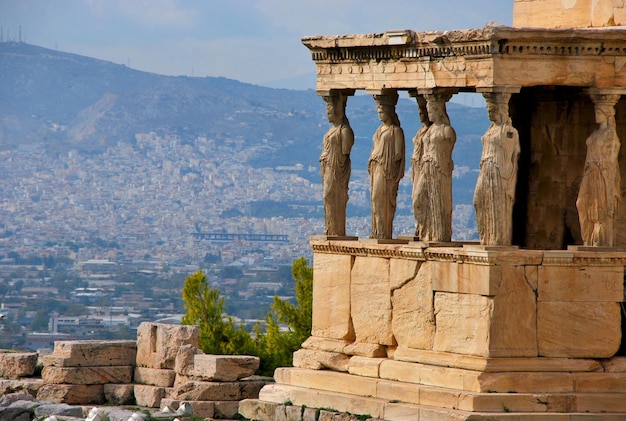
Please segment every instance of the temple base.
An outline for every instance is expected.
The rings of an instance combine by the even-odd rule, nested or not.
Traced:
[[[425,247],[420,243],[386,244],[367,242],[314,241],[313,334],[294,355],[294,367],[276,369],[275,384],[264,387],[257,401],[240,406],[244,417],[268,421],[284,418],[260,414],[253,409],[263,404],[266,411],[287,411],[284,406],[331,409],[389,420],[626,420],[626,357],[616,356],[621,344],[621,309],[626,252],[578,249],[546,251],[456,244],[452,247]]]

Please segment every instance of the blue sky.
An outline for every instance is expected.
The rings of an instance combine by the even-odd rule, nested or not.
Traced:
[[[21,25],[22,41],[44,47],[88,56],[128,65],[133,68],[166,75],[223,76],[250,83],[273,86],[313,88],[314,65],[307,49],[299,42],[303,36],[383,32],[394,29],[412,29],[416,31],[479,28],[492,21],[511,26],[514,0],[214,0],[0,0],[0,23],[4,40],[18,38]]]

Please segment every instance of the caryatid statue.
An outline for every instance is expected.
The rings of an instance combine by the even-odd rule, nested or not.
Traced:
[[[620,141],[616,132],[615,110],[614,106],[619,99],[620,95],[598,94],[591,94],[595,107],[595,118],[598,126],[586,140],[587,150],[583,176],[580,187],[576,205],[578,212],[583,242],[585,246],[603,246],[610,247],[614,246],[616,236],[615,221],[621,197],[620,190],[620,173],[618,159],[620,147]]]
[[[346,210],[348,199],[348,192],[351,170],[350,152],[354,142],[354,133],[345,114],[345,108],[347,100],[347,96],[340,93],[334,93],[323,97],[327,104],[326,108],[329,122],[333,124],[324,136],[321,155],[319,159],[321,172],[325,225],[324,234],[330,236],[345,236],[346,227]]]
[[[428,117],[427,102],[423,95],[416,95],[419,118],[422,125],[413,139],[413,152],[411,158],[412,180],[412,199],[413,209],[416,220],[419,220],[420,212],[418,182],[419,178],[421,175],[421,163],[423,152],[423,138],[431,124],[432,124]],[[416,227],[415,235],[418,236],[418,228]]]
[[[452,96],[451,91],[443,90],[430,94],[425,94],[427,114],[430,124],[425,131],[420,130],[414,139],[415,149],[419,151],[419,159],[413,162],[413,207],[417,222],[416,235],[422,241],[446,242],[451,240],[452,234],[452,173],[454,166],[452,158],[452,153],[456,140],[456,134],[450,123],[446,110],[446,103]]]
[[[390,94],[374,95],[377,106],[378,116],[382,123],[373,136],[373,146],[369,160],[368,169],[370,176],[370,186],[372,217],[372,228],[370,238],[379,239],[391,239],[393,231],[393,220],[395,215],[397,194],[399,183],[404,175],[405,159],[405,138],[395,108],[398,98],[397,91]]]
[[[480,170],[473,200],[476,213],[478,231],[481,244],[507,246],[512,244],[513,226],[512,217],[518,169],[518,162],[520,151],[519,134],[513,126],[509,114],[509,101],[512,94],[503,92],[486,92],[482,94],[486,99],[488,114],[491,124],[487,131],[482,137],[482,153],[480,163]]]

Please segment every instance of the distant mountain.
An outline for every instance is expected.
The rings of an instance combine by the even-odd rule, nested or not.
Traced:
[[[43,148],[51,154],[66,153],[72,149],[89,154],[98,154],[121,143],[134,143],[134,134],[152,132],[179,135],[183,140],[204,136],[225,144],[234,141],[251,148],[263,145],[259,152],[249,154],[248,164],[254,167],[286,166],[301,163],[306,167],[318,165],[322,137],[329,127],[323,101],[311,90],[274,89],[248,84],[225,78],[204,77],[166,76],[139,71],[118,64],[15,42],[0,43],[0,150],[23,148]],[[458,137],[454,158],[457,167],[477,168],[480,155],[480,138],[489,124],[484,108],[473,108],[449,102],[448,112]],[[358,95],[349,99],[347,111],[356,139],[352,160],[354,169],[365,169],[371,146],[371,137],[379,124],[374,101],[369,95]],[[411,154],[411,139],[420,125],[415,100],[401,97],[397,109],[407,140],[407,154]],[[475,173],[465,187],[457,190],[461,203],[470,203]]]

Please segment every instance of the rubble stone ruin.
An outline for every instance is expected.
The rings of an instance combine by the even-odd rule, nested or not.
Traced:
[[[375,34],[306,37],[302,41],[311,53],[317,72],[317,93],[325,99],[334,98],[350,118],[350,95],[359,90],[373,95],[372,107],[377,107],[382,127],[374,134],[370,170],[372,186],[372,230],[370,238],[358,239],[345,232],[345,215],[326,214],[335,230],[314,238],[313,334],[294,355],[294,367],[277,369],[274,383],[264,386],[257,400],[243,400],[240,413],[254,420],[288,419],[293,407],[328,408],[390,420],[626,420],[626,360],[622,346],[622,314],[626,252],[626,207],[623,203],[626,157],[619,140],[626,137],[626,3],[622,0],[514,0],[512,28],[491,23],[480,29],[421,32],[401,30]],[[451,242],[451,155],[455,142],[454,122],[447,117],[446,102],[459,91],[484,95],[491,126],[482,138],[483,150],[474,200],[481,244]],[[410,161],[416,226],[414,238],[392,238],[398,162]],[[409,158],[397,154],[404,137],[393,107],[399,91],[405,91],[417,101],[416,116],[424,125],[413,137],[413,153]],[[346,204],[324,204],[338,213]]]

